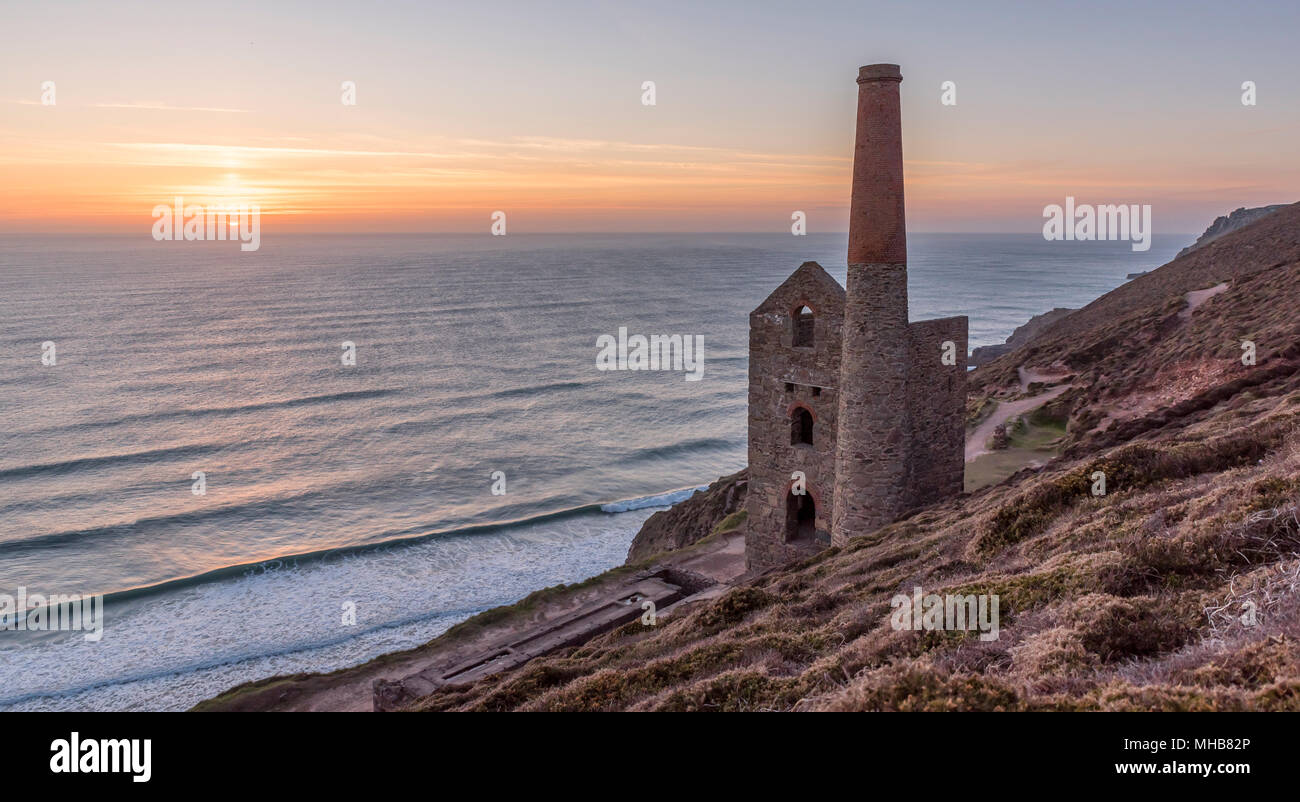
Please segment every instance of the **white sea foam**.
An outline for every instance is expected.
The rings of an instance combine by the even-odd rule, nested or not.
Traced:
[[[611,515],[595,512],[516,526],[503,531],[446,537],[297,564],[278,561],[240,576],[175,588],[110,605],[103,640],[93,644],[64,633],[0,633],[0,710],[181,710],[241,682],[300,671],[325,671],[355,665],[379,655],[420,645],[479,611],[513,602],[539,588],[582,580],[622,563],[631,539],[651,510]],[[355,603],[356,626],[342,625],[343,603]]]
[[[650,508],[668,507],[688,498],[696,492],[706,489],[709,485],[699,485],[699,486],[672,491],[665,493],[617,501],[600,505],[601,510],[608,513],[619,513]]]

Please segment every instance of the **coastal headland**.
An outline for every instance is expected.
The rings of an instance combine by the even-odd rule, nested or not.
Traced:
[[[278,677],[242,685],[197,706],[198,710],[1271,710],[1300,708],[1300,352],[1300,204],[1293,203],[1227,233],[1045,325],[1031,337],[970,373],[966,492],[800,561],[752,574],[743,570],[745,472],[725,478],[648,520],[631,547],[628,563],[578,585],[550,588],[468,620],[423,646],[333,673]],[[1001,599],[999,637],[988,641],[966,632],[901,631],[890,625],[891,599],[915,586],[937,594],[993,594]]]

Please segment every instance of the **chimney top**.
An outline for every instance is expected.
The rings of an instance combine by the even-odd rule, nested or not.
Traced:
[[[899,64],[871,64],[860,67],[857,82],[862,83],[872,81],[902,81]]]
[[[856,130],[850,203],[848,264],[902,265],[907,262],[905,238],[904,179],[902,151],[900,92],[901,73],[898,64],[875,64],[861,67],[859,73]]]

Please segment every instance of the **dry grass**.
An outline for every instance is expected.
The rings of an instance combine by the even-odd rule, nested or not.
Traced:
[[[1271,416],[1279,430],[1247,423],[1222,435],[1159,448],[1154,468],[1173,466],[1168,475],[1116,488],[1103,497],[1061,495],[1077,473],[1102,459],[1118,465],[1132,450],[1123,446],[1084,462],[1067,463],[926,512],[924,526],[911,518],[737,589],[715,602],[650,629],[635,622],[586,644],[461,690],[444,691],[420,701],[418,709],[543,710],[782,710],[1277,709],[1295,705],[1300,686],[1300,634],[1279,631],[1276,620],[1300,604],[1299,449],[1296,431],[1300,405],[1280,399],[1290,413]],[[889,624],[890,598],[917,585],[937,594],[991,593],[1000,596],[1001,630],[998,641],[983,642],[972,632],[895,631]],[[1022,536],[988,539],[998,520],[1019,520],[1027,499],[1047,500],[1045,511]],[[1252,628],[1239,622],[1244,601],[1254,601],[1260,624]],[[1253,456],[1247,465],[1239,458],[1244,447]]]
[[[1064,454],[1040,470],[1023,471],[1000,483],[939,505],[739,587],[714,602],[648,628],[636,623],[469,687],[443,690],[416,703],[423,710],[1300,710],[1300,314],[1300,207],[1291,207],[1143,277],[1065,319],[1031,346],[977,371],[972,418],[995,397],[1016,393],[1016,360],[1066,367],[1078,377],[1052,413],[1069,419]],[[1000,599],[1000,637],[986,642],[972,632],[897,631],[890,626],[891,597],[917,586],[936,594],[997,594]],[[1180,322],[1181,294],[1225,280],[1231,287]],[[1259,365],[1241,366],[1239,342],[1252,337],[1259,346]],[[1092,474],[1106,472],[1107,494],[1092,495]],[[1253,623],[1242,620],[1248,601],[1256,613]]]

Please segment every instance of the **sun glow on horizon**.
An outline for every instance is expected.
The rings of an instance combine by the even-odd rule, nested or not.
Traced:
[[[492,210],[508,211],[513,231],[788,231],[792,211],[806,212],[809,232],[842,231],[846,226],[857,65],[873,57],[901,62],[908,227],[920,231],[1035,231],[1045,205],[1072,194],[1083,202],[1152,204],[1157,231],[1197,231],[1231,207],[1295,201],[1300,188],[1300,90],[1269,76],[1294,74],[1294,49],[1274,53],[1261,43],[1283,41],[1294,10],[1252,16],[1250,45],[1223,43],[1211,64],[1177,59],[1182,43],[1144,41],[1151,53],[1126,47],[1138,35],[1096,24],[1076,9],[1047,12],[1014,37],[983,11],[956,7],[940,29],[924,10],[867,3],[838,4],[835,14],[791,26],[784,10],[757,8],[723,19],[611,9],[593,17],[563,4],[544,10],[507,1],[509,11],[464,8],[455,13],[382,9],[363,22],[343,8],[322,4],[306,29],[296,18],[235,0],[257,37],[208,30],[199,11],[179,8],[164,30],[145,10],[86,6],[58,23],[41,7],[13,9],[13,31],[40,25],[43,36],[17,39],[0,56],[0,231],[141,231],[153,207],[179,197],[205,205],[257,205],[272,227],[308,231],[487,231]],[[223,64],[177,83],[158,76],[182,45],[189,59]],[[1087,81],[1065,81],[1051,66],[1063,51],[1098,65]],[[1260,81],[1259,107],[1241,107],[1236,71]],[[105,29],[117,32],[112,63],[96,57]],[[940,84],[950,78],[957,86],[957,105],[940,104]],[[643,105],[640,86],[646,77],[658,80],[656,103]],[[341,81],[356,82],[355,106],[340,102]],[[47,82],[58,87],[57,103],[45,106],[39,89]],[[791,46],[806,54],[795,64],[771,56]],[[874,44],[862,45],[863,29],[876,31]]]

